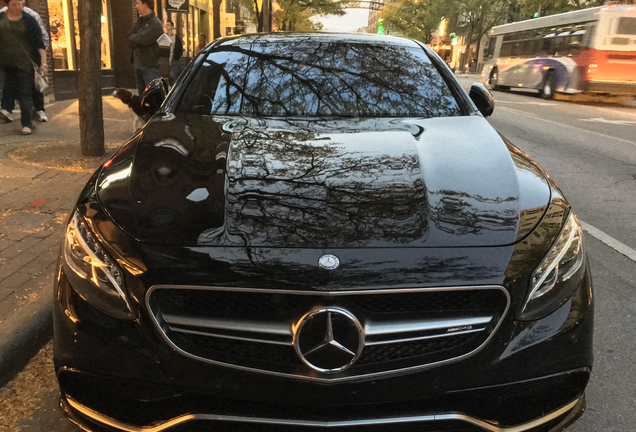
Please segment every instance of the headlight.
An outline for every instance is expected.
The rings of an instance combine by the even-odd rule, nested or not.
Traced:
[[[578,287],[579,277],[572,277],[579,274],[578,270],[582,269],[585,258],[581,228],[575,215],[571,211],[567,220],[550,250],[540,264],[535,270],[531,277],[529,294],[521,314],[521,319],[537,319],[548,314],[566,301]]]
[[[74,289],[88,302],[103,312],[116,318],[128,319],[135,318],[123,289],[124,285],[123,271],[105,251],[78,212],[76,210],[68,225],[63,248],[63,260],[71,271],[68,275]]]

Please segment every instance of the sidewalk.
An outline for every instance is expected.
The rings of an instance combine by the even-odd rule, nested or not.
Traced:
[[[20,136],[20,113],[14,113],[15,123],[0,123],[0,388],[11,379],[52,335],[51,305],[55,266],[66,219],[91,172],[105,160],[109,152],[125,141],[133,133],[133,117],[129,109],[120,101],[109,96],[103,99],[105,136],[107,144],[106,156],[99,158],[82,158],[80,152],[78,100],[55,102],[46,107],[49,123],[37,123],[37,128],[31,136]]]

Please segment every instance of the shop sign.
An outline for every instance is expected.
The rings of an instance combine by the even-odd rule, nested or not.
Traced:
[[[189,0],[167,0],[166,5],[166,12],[181,13],[188,14],[189,10]]]
[[[226,27],[235,28],[236,26],[235,14],[233,13],[227,13],[221,12],[221,27]]]

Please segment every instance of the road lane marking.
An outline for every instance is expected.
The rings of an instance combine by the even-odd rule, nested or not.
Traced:
[[[595,122],[608,124],[619,125],[636,125],[636,121],[622,120],[612,120],[601,118],[591,118],[587,119],[579,119],[580,121],[591,122]]]
[[[511,108],[507,107],[500,107],[499,110],[507,111],[512,113],[524,115],[528,117],[539,119],[541,119],[542,118],[537,115],[532,113],[530,113],[516,109]]]
[[[523,111],[518,110],[506,107],[500,107],[499,110],[510,112],[514,114],[518,114],[545,122],[555,125],[572,129],[582,132],[588,133],[600,136],[606,138],[611,139],[622,142],[632,145],[636,146],[636,142],[608,135],[594,131],[589,130],[550,120],[545,119],[534,115],[529,114]]]
[[[626,245],[594,227],[580,220],[580,224],[584,231],[600,241],[604,243],[611,248],[635,262],[636,262],[636,250],[632,249]]]
[[[601,112],[607,113],[614,116],[621,117],[625,117],[636,118],[636,113],[634,110],[627,107],[620,109],[614,109],[595,106],[590,107]]]

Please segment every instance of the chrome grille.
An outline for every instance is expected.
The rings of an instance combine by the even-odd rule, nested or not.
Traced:
[[[460,355],[464,352],[469,351],[478,347],[481,338],[476,338],[474,334],[470,333],[456,336],[443,337],[421,341],[366,346],[357,364],[371,364],[406,359],[428,355],[432,355],[443,356],[450,351],[453,350]],[[451,353],[446,357],[454,357]]]
[[[397,290],[329,292],[203,287],[183,287],[155,286],[148,292],[147,305],[166,340],[184,354],[205,361],[245,369],[314,380],[345,380],[391,373],[404,369],[423,368],[471,355],[487,342],[500,323],[509,306],[509,294],[501,287],[476,287],[441,289],[403,289]],[[293,329],[303,315],[318,307],[337,307],[346,309],[356,316],[363,325],[366,342],[360,358],[346,371],[330,375],[319,376],[300,361],[292,345]]]
[[[206,336],[175,332],[172,336],[175,343],[198,356],[208,358],[214,358],[229,362],[244,361],[251,358],[266,363],[302,366],[302,363],[296,354],[292,346],[276,345],[247,341],[216,338]]]

